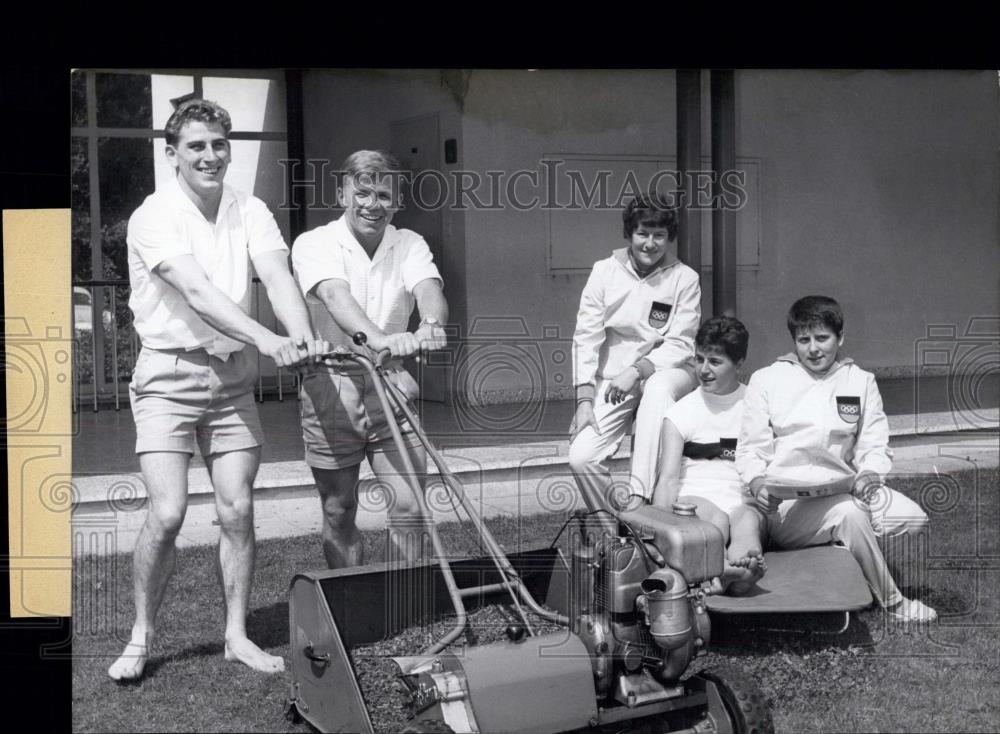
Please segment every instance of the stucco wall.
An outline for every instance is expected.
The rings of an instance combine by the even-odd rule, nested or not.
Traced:
[[[846,351],[868,367],[913,366],[915,345],[931,324],[954,324],[960,334],[971,317],[999,314],[997,275],[1000,263],[997,208],[1000,112],[995,72],[741,71],[736,73],[737,157],[755,159],[759,174],[759,265],[738,271],[738,314],[752,331],[750,369],[765,364],[790,347],[783,316],[792,299],[808,293],[824,293],[842,300],[847,315]],[[442,137],[459,140],[459,162],[442,171],[469,170],[484,176],[479,198],[489,201],[492,192],[486,172],[538,171],[538,185],[522,179],[517,191],[521,199],[546,196],[543,156],[582,155],[674,157],[676,119],[674,77],[671,71],[484,71],[467,73],[322,71],[304,74],[306,157],[329,159],[334,168],[348,151],[361,147],[388,146],[390,121],[429,112],[440,113]],[[531,338],[570,339],[585,272],[553,274],[549,267],[550,216],[542,206],[512,207],[501,190],[497,210],[445,210],[443,227],[449,298],[457,321],[467,330],[475,323],[510,332],[523,327]],[[525,376],[512,369],[498,369],[476,388],[489,400],[524,395]],[[703,89],[703,153],[709,153],[707,72]],[[711,311],[711,271],[705,262],[703,310]],[[330,211],[311,211],[309,227],[329,221]],[[546,385],[557,393],[566,389],[565,374]],[[607,251],[625,243],[613,237]]]
[[[783,317],[792,300],[807,293],[827,293],[843,302],[847,320],[845,350],[868,367],[914,366],[915,345],[931,324],[954,324],[961,335],[972,316],[997,315],[1000,256],[997,213],[1000,110],[995,72],[741,71],[736,73],[737,155],[760,161],[760,262],[757,268],[741,268],[738,274],[738,311],[752,332],[751,370],[790,348]],[[543,153],[673,154],[675,131],[674,76],[668,72],[580,72],[475,72],[469,87],[464,125],[466,165],[484,167],[502,160],[510,169],[535,166]],[[583,276],[549,275],[545,267],[546,218],[543,211],[501,211],[468,217],[466,249],[469,260],[470,313],[520,313],[532,329],[554,323],[570,334]],[[711,269],[703,272],[704,312],[710,313]],[[705,84],[703,118],[707,129],[710,102]],[[497,280],[511,284],[503,290],[486,287]],[[703,130],[703,147],[707,153],[709,131]]]
[[[996,72],[892,72],[744,71],[737,74],[738,152],[762,158],[762,245],[760,270],[739,273],[739,309],[753,335],[752,364],[761,364],[788,349],[788,333],[781,327],[788,305],[798,296],[818,292],[838,298],[845,307],[845,350],[866,366],[913,366],[915,341],[925,336],[928,324],[955,324],[962,334],[970,317],[999,314],[998,158],[1000,115]]]

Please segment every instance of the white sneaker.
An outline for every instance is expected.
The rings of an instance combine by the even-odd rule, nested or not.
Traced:
[[[935,621],[937,617],[936,611],[918,600],[914,600],[904,598],[902,602],[885,610],[890,618],[905,622],[928,623]]]

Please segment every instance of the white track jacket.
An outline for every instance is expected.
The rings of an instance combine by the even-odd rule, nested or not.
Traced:
[[[595,383],[597,378],[613,378],[645,356],[658,369],[694,366],[694,337],[699,326],[701,293],[699,276],[694,270],[675,259],[643,278],[638,276],[631,264],[627,247],[613,251],[611,256],[595,263],[582,293],[574,338],[574,385]]]
[[[753,374],[746,390],[743,418],[735,456],[736,467],[745,483],[762,476],[822,484],[865,471],[873,471],[883,480],[891,469],[888,422],[874,376],[847,359],[837,362],[825,376],[817,378],[791,353]]]

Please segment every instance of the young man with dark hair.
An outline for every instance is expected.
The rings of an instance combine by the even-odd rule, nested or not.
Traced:
[[[574,337],[574,380],[577,408],[570,430],[569,464],[582,493],[607,502],[613,480],[604,461],[613,455],[635,420],[635,439],[632,457],[630,494],[650,501],[658,469],[659,429],[668,406],[697,386],[694,370],[694,336],[700,322],[700,275],[677,259],[669,248],[677,233],[677,212],[662,196],[644,195],[630,201],[623,211],[624,236],[630,244],[595,264],[582,293]]]
[[[255,554],[251,488],[259,465],[262,432],[252,391],[256,381],[256,362],[243,350],[248,343],[282,367],[294,367],[325,352],[328,345],[314,338],[307,310],[288,269],[288,249],[269,210],[261,200],[223,184],[230,160],[230,115],[216,104],[196,99],[182,104],[168,120],[166,155],[177,176],[145,200],[129,219],[127,239],[131,294],[129,302],[142,346],[129,387],[137,434],[136,447],[149,498],[148,514],[134,550],[134,585],[136,618],[126,650],[109,668],[109,675],[119,681],[141,677],[153,643],[155,617],[175,563],[175,541],[186,513],[188,466],[196,446],[202,453],[212,481],[220,524],[219,566],[226,607],[225,656],[263,672],[278,672],[285,666],[282,658],[266,653],[246,637],[246,619]],[[251,261],[288,336],[279,336],[249,317]]]
[[[390,223],[400,204],[400,165],[385,152],[363,150],[351,154],[344,163],[340,204],[345,212],[339,219],[299,236],[294,244],[292,258],[295,274],[319,334],[337,346],[358,351],[350,336],[364,331],[373,350],[390,350],[388,369],[393,380],[410,401],[417,399],[418,385],[402,365],[402,358],[446,346],[443,325],[449,316],[441,279],[426,241],[416,232],[396,228]],[[311,370],[302,381],[301,414],[306,462],[311,468],[322,503],[324,556],[330,568],[358,565],[362,562],[361,538],[356,525],[358,476],[361,461],[367,457],[388,498],[389,552],[393,558],[415,559],[424,553],[423,521],[408,482],[414,478],[423,489],[427,459],[409,424],[398,415],[417,477],[406,478],[404,463],[392,439],[388,422],[369,377],[361,366],[345,362]],[[422,319],[417,331],[408,332],[408,322],[415,304]]]
[[[793,303],[786,320],[795,351],[753,374],[746,393],[742,426],[736,450],[736,466],[761,510],[767,514],[769,538],[782,548],[796,548],[839,541],[855,556],[876,598],[891,617],[910,622],[932,622],[937,612],[917,600],[905,598],[894,582],[879,543],[904,546],[927,529],[928,518],[919,505],[883,484],[891,468],[888,423],[874,376],[841,355],[844,319],[840,304],[826,296],[807,296]],[[779,484],[816,488],[810,495],[784,501],[775,496]],[[840,486],[850,491],[837,493]]]

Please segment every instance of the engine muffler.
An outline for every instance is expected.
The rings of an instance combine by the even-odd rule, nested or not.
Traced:
[[[683,576],[678,572],[669,568],[662,568],[657,570],[641,582],[642,596],[638,597],[637,603],[645,616],[651,635],[658,646],[665,651],[675,650],[691,642],[693,634],[687,584]]]

